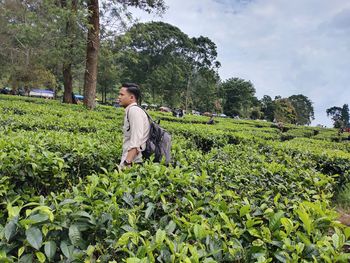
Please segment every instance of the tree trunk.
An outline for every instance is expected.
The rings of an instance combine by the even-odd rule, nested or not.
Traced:
[[[186,113],[188,113],[189,105],[191,94],[191,85],[192,69],[188,77],[187,82],[186,92],[185,103],[185,109]]]
[[[73,93],[72,63],[71,64],[73,54],[69,54],[67,58],[66,57],[66,62],[63,63],[63,77],[64,89],[63,102],[71,104],[73,101],[72,93]],[[67,39],[70,43],[70,53],[74,46],[73,41],[74,22],[70,17],[66,23],[66,37]],[[73,12],[77,12],[77,0],[72,0],[72,5],[71,7]],[[67,1],[65,0],[61,0],[61,5],[63,8],[68,7]]]
[[[71,63],[69,63],[63,65],[63,75],[64,89],[64,93],[63,102],[66,103],[73,103],[73,99],[72,95],[73,91],[72,78],[71,67]]]
[[[88,6],[89,16],[88,18],[89,22],[89,26],[87,40],[86,65],[84,80],[84,105],[88,108],[92,110],[95,106],[96,86],[97,82],[97,68],[99,45],[99,5],[98,0],[88,0]]]

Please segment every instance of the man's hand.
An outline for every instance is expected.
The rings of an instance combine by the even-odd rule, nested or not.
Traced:
[[[125,161],[126,160],[131,163],[132,163],[135,158],[138,154],[139,153],[137,149],[138,148],[133,148],[128,151]]]

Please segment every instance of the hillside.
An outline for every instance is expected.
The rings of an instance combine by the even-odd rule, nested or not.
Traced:
[[[287,125],[282,128],[268,122],[217,118],[215,125],[207,125],[208,117],[190,116],[175,118],[165,113],[150,112],[173,136],[172,163],[169,167],[148,161],[142,166],[136,166],[121,172],[116,169],[121,154],[123,110],[99,105],[95,111],[88,111],[80,105],[64,105],[56,101],[8,96],[0,96],[0,213],[0,262],[230,262],[348,262],[350,254],[345,252],[349,244],[350,228],[340,223],[335,207],[348,205],[347,193],[350,169],[350,134],[339,134],[333,129]]]

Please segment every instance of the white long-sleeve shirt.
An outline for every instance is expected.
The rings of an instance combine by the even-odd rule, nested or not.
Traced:
[[[136,148],[139,153],[132,161],[136,163],[142,162],[142,151],[145,150],[146,142],[149,136],[150,124],[148,118],[146,114],[142,109],[137,106],[137,103],[132,103],[126,107],[125,112],[123,130],[123,151],[121,161],[122,166],[127,156],[128,151],[134,148]]]

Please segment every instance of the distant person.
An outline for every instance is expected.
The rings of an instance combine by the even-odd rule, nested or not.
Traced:
[[[284,123],[282,122],[278,122],[277,124],[277,128],[282,132],[284,131]]]
[[[344,132],[344,130],[341,126],[338,130],[338,136],[342,135]]]
[[[73,92],[72,93],[72,103],[74,104],[78,104],[78,100]]]
[[[123,148],[120,166],[120,168],[130,167],[134,163],[142,163],[142,151],[144,151],[146,147],[146,142],[149,136],[150,129],[150,125],[148,117],[144,111],[139,107],[137,103],[140,98],[141,94],[139,87],[133,83],[124,83],[121,87],[119,92],[118,101],[119,105],[125,108],[125,113],[123,129]]]
[[[211,116],[208,122],[207,123],[207,124],[212,125],[216,122],[214,122],[214,118],[215,117]]]
[[[179,110],[178,109],[174,109],[173,111],[172,109],[172,114],[173,116],[178,118],[179,116]]]

